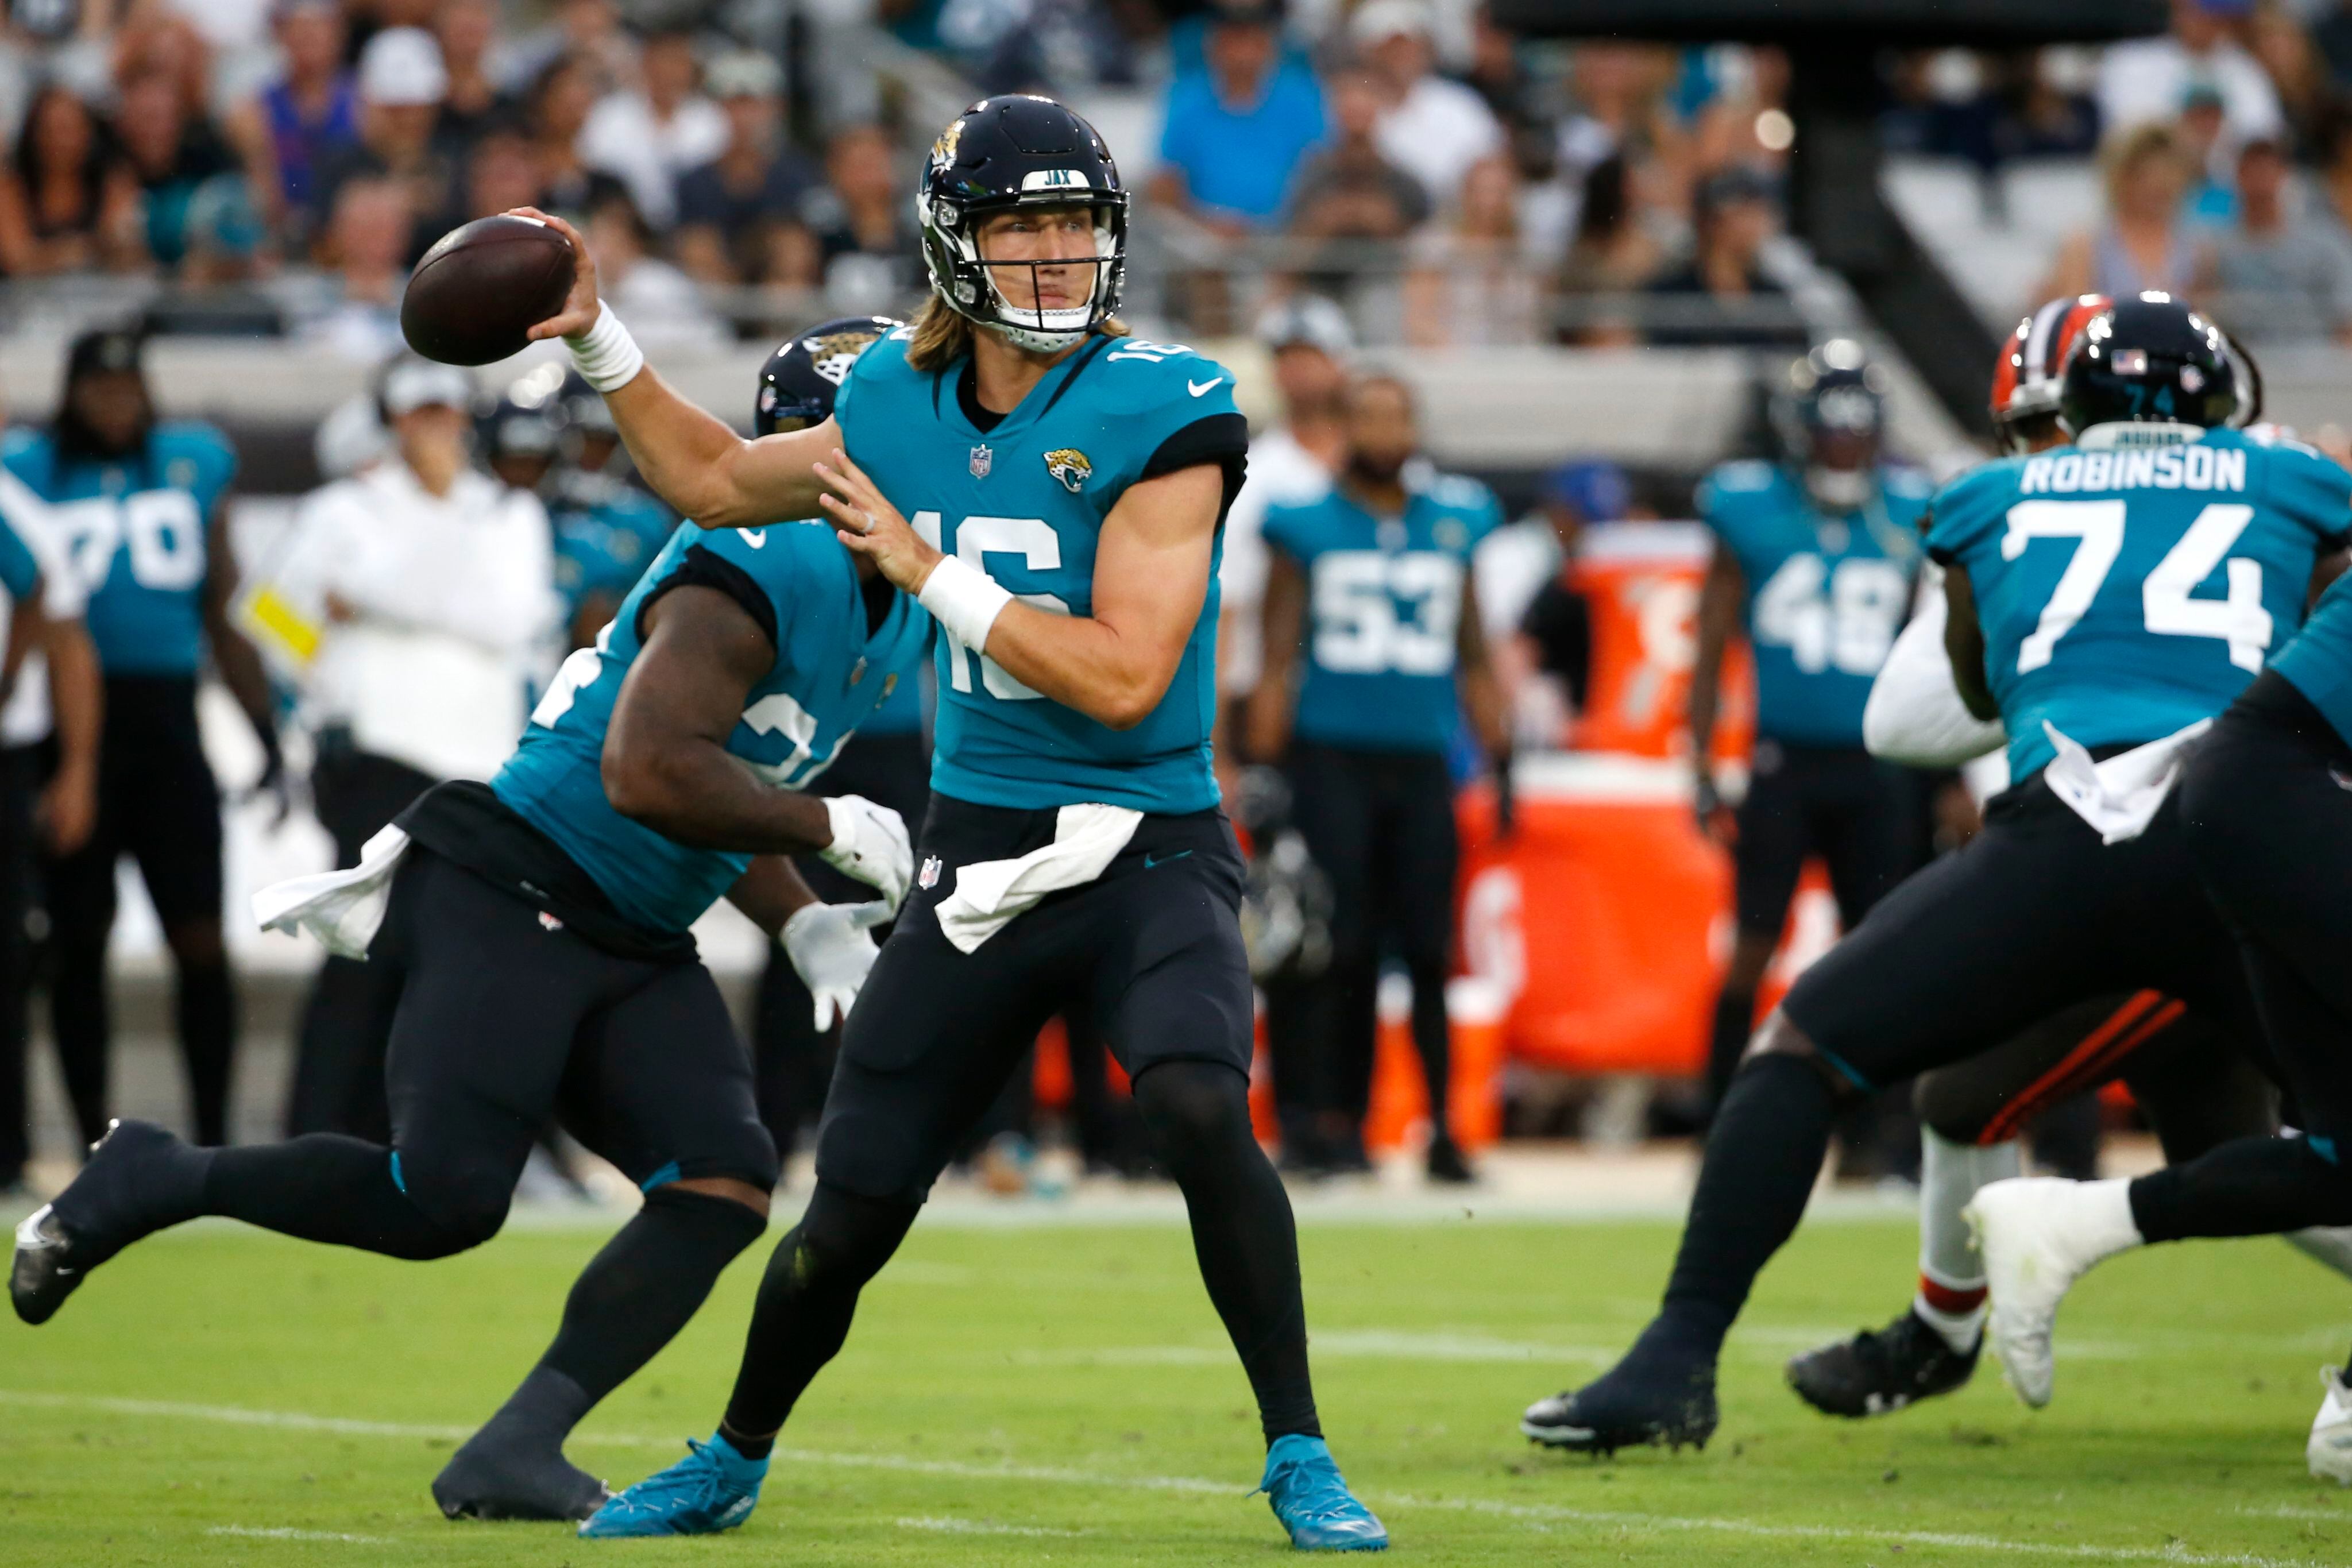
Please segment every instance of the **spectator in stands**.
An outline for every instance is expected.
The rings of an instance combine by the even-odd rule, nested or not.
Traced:
[[[2278,137],[2285,127],[2276,90],[2260,64],[2242,47],[2238,35],[2254,9],[2253,0],[2173,0],[2171,30],[2163,36],[2110,45],[2101,62],[2097,91],[2103,123],[2111,134],[2147,122],[2168,121],[2176,113],[2192,82],[2209,82],[2224,100],[2227,137],[2231,144],[2253,137]]]
[[[803,203],[803,221],[814,237],[828,309],[845,313],[879,311],[902,300],[916,285],[919,238],[898,185],[898,158],[887,133],[877,126],[852,126],[835,132],[828,144],[825,162],[826,183]]]
[[[1351,16],[1349,30],[1382,99],[1375,139],[1382,156],[1417,179],[1431,204],[1448,199],[1471,164],[1503,149],[1503,131],[1477,92],[1434,74],[1433,16],[1424,0],[1366,0]]]
[[[729,142],[728,116],[698,89],[699,68],[688,33],[667,30],[647,39],[641,54],[639,86],[610,93],[594,106],[579,134],[580,154],[586,163],[622,178],[644,218],[655,230],[667,232],[676,221],[677,176],[719,156]]]
[[[597,268],[600,294],[630,322],[636,336],[671,345],[713,345],[720,339],[719,324],[704,305],[694,281],[675,266],[655,254],[656,237],[625,191],[615,189],[598,197],[591,207],[583,232]]]
[[[415,221],[408,188],[403,182],[380,176],[348,179],[337,192],[335,206],[316,251],[316,260],[331,271],[337,295],[304,326],[306,334],[327,343],[350,359],[376,364],[401,347],[398,316]]]
[[[328,616],[303,689],[302,712],[316,739],[311,786],[320,819],[333,837],[339,868],[357,865],[362,846],[424,790],[448,778],[487,779],[504,761],[524,724],[527,687],[548,674],[540,658],[558,616],[548,518],[540,500],[478,471],[469,458],[471,378],[464,370],[404,356],[381,376],[377,393],[394,442],[392,459],[312,494],[298,518],[289,566],[313,574]],[[399,976],[359,961],[329,958],[321,968],[303,1018],[288,1131],[382,1137],[387,1130],[382,1058],[399,991]]]
[[[1804,331],[1787,307],[1785,291],[1760,269],[1759,257],[1778,225],[1771,184],[1752,169],[1735,165],[1706,178],[1694,195],[1695,249],[1690,260],[1656,279],[1647,290],[1656,312],[1647,330],[1648,342],[1661,346],[1769,346],[1803,343]]]
[[[678,222],[675,248],[679,264],[691,275],[712,283],[767,280],[776,273],[776,233],[787,226],[816,182],[815,170],[784,138],[782,71],[766,54],[742,50],[719,58],[708,71],[707,89],[727,117],[728,145],[716,159],[681,175],[677,185]]]
[[[1544,298],[1538,270],[1520,242],[1517,174],[1508,157],[1497,154],[1471,165],[1445,219],[1417,235],[1410,247],[1412,270],[1405,280],[1405,326],[1408,342],[1422,348],[1534,343]]]
[[[1205,41],[1205,69],[1178,71],[1167,92],[1159,167],[1150,184],[1154,198],[1226,235],[1236,236],[1274,225],[1283,210],[1300,163],[1327,134],[1322,91],[1310,69],[1283,56],[1278,0],[1223,0],[1211,13]]]
[[[121,87],[114,127],[144,197],[143,241],[146,251],[166,269],[176,269],[188,253],[188,211],[201,188],[213,180],[241,180],[240,163],[224,138],[207,119],[189,116],[177,80],[159,70],[129,79]]]
[[[2167,122],[2144,122],[2110,133],[2101,153],[2110,212],[2102,226],[2075,235],[2062,246],[2040,297],[2099,292],[2123,299],[2150,289],[2189,295],[2210,277],[2210,248],[2186,231],[2181,216],[2184,199],[2198,173],[2179,132]]]
[[[580,134],[595,103],[598,91],[597,67],[590,56],[569,53],[547,62],[533,79],[526,102],[532,148],[538,165],[539,206],[578,224],[599,196],[625,187],[612,174],[590,167],[579,152]]]
[[[1638,316],[1632,300],[1658,274],[1664,251],[1633,199],[1638,173],[1622,153],[1604,159],[1585,175],[1575,230],[1556,287],[1566,306],[1559,314],[1559,341],[1589,347],[1627,347],[1639,343]]]
[[[362,50],[357,79],[362,105],[359,142],[331,154],[321,163],[319,195],[331,212],[341,183],[353,178],[394,179],[407,186],[410,209],[418,214],[436,213],[448,202],[452,181],[449,162],[434,147],[433,133],[447,88],[447,76],[433,37],[420,28],[400,27],[378,31]],[[436,236],[419,235],[426,245]]]
[[[2175,125],[2193,174],[2182,213],[2185,223],[2197,226],[2225,226],[2236,218],[2236,195],[2232,183],[2235,144],[2225,141],[2225,110],[2221,95],[2210,83],[2196,82],[2189,89]]]
[[[490,62],[498,42],[499,12],[494,0],[444,0],[434,25],[447,78],[447,88],[434,131],[435,142],[444,155],[455,161],[466,158],[487,132],[520,121],[522,107],[493,74]]]
[[[1433,205],[1418,180],[1386,157],[1376,140],[1382,100],[1379,88],[1368,73],[1350,71],[1339,74],[1328,84],[1335,134],[1329,145],[1300,172],[1289,225],[1290,232],[1303,239],[1325,242],[1313,247],[1307,269],[1314,285],[1334,290],[1347,289],[1364,242],[1398,242],[1427,218]]]
[[[16,145],[0,171],[0,272],[16,279],[98,268],[121,269],[145,258],[139,229],[140,186],[136,176],[109,133],[75,93],[54,82],[41,89],[33,100]]]
[[[2352,237],[2330,216],[2304,210],[2285,151],[2278,142],[2258,138],[2246,143],[2238,159],[2239,221],[2215,243],[2214,279],[2221,294],[2217,310],[2231,335],[2258,345],[2329,338],[2352,346]]]
[[[2312,151],[2316,162],[2315,175],[2326,208],[2341,226],[2352,231],[2352,106],[2339,102],[2322,118]]]
[[[2278,96],[2287,126],[2288,145],[2307,146],[2334,97],[2327,67],[2311,34],[2287,6],[2267,5],[2259,7],[2250,24],[2249,50],[2263,68]]]
[[[1549,140],[1553,134],[1552,118],[1541,100],[1541,87],[1519,57],[1517,36],[1494,20],[1492,4],[1480,4],[1472,16],[1472,52],[1464,79],[1516,144],[1523,136]]]
[[[324,163],[357,146],[360,137],[361,101],[357,82],[344,65],[345,28],[341,10],[330,0],[282,0],[274,12],[273,26],[283,64],[281,75],[230,114],[226,128],[232,139],[269,169],[271,176],[257,192],[265,218],[283,237],[299,242],[317,230],[326,209],[319,177]]]

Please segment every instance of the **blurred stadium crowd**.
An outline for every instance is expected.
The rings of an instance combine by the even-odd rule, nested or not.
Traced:
[[[1775,49],[1522,41],[1470,0],[832,0],[821,6],[427,0],[16,0],[0,43],[0,268],[23,311],[28,280],[113,278],[171,285],[153,307],[164,325],[315,337],[369,360],[394,346],[394,311],[404,270],[436,236],[467,218],[531,202],[580,222],[639,335],[686,342],[765,335],[814,314],[901,308],[919,289],[905,153],[970,92],[1034,88],[1067,97],[1105,128],[1166,255],[1162,313],[1196,336],[1244,328],[1270,297],[1305,287],[1342,297],[1365,339],[1425,345],[1802,342],[1770,246],[1794,125],[1784,106],[1788,61]],[[2326,0],[2178,0],[2171,35],[2105,49],[1916,53],[1884,62],[1885,130],[1896,156],[1969,172],[1989,222],[2037,201],[2074,229],[1990,310],[2008,317],[2052,292],[2165,286],[2200,298],[2248,341],[2352,332],[2352,10]],[[2080,182],[2003,184],[2004,170],[2082,167],[2097,158],[2107,210],[2088,215]]]

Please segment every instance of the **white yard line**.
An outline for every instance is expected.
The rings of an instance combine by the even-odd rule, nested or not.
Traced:
[[[898,1519],[894,1521],[899,1528],[940,1533],[967,1535],[1069,1538],[1080,1537],[1087,1533],[1082,1531],[1047,1527],[1014,1525],[950,1518],[910,1517]]]
[[[1979,1534],[1788,1523],[1506,1502],[1499,1500],[1423,1497],[1400,1493],[1367,1492],[1364,1500],[1379,1509],[1471,1514],[1514,1521],[1539,1530],[1550,1525],[1921,1547],[2082,1562],[2165,1563],[2182,1568],[2309,1568],[2306,1562],[2247,1553],[2201,1553],[2173,1547],[2134,1547],[2017,1540]],[[779,1448],[773,1458],[787,1463],[950,1477],[962,1479],[1028,1482],[1242,1498],[1244,1483],[1183,1477],[1110,1473],[1066,1468],[917,1458],[898,1456]],[[463,1439],[470,1427],[370,1421],[211,1405],[0,1390],[0,1405],[202,1421],[267,1428],[402,1438]],[[591,1445],[679,1447],[681,1439],[660,1436],[588,1433],[574,1440]],[[258,1533],[240,1527],[215,1527],[228,1533]]]
[[[393,1544],[392,1538],[351,1533],[278,1527],[262,1527],[237,1525],[220,1525],[208,1528],[205,1533],[214,1536],[308,1542],[327,1542],[357,1544]]]

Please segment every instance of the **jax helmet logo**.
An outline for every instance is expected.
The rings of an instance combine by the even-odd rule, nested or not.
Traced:
[[[1050,476],[1074,494],[1078,493],[1091,477],[1093,470],[1091,461],[1083,452],[1074,448],[1063,448],[1047,452],[1043,457]]]

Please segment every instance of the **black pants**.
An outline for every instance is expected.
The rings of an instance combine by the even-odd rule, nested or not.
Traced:
[[[1236,915],[1243,871],[1232,832],[1219,813],[1146,817],[1128,847],[1096,882],[1052,895],[968,954],[943,935],[935,914],[963,864],[1017,857],[1052,841],[1056,814],[986,808],[934,795],[921,834],[922,863],[940,862],[934,883],[912,891],[850,1018],[819,1131],[818,1180],[860,1196],[919,1205],[1049,1019],[1076,1006],[1092,1019],[1132,1078],[1173,1059],[1224,1064],[1245,1082],[1252,1058],[1252,994]]]
[[[1452,780],[1442,753],[1346,750],[1303,742],[1294,744],[1287,763],[1295,821],[1317,865],[1331,881],[1331,962],[1321,975],[1302,984],[1301,1003],[1309,1021],[1301,1031],[1316,1053],[1310,1099],[1325,1117],[1341,1119],[1358,1138],[1369,1104],[1377,1036],[1377,991],[1384,950],[1402,961],[1412,981],[1412,1035],[1426,1074],[1433,1131],[1442,1135],[1447,1126],[1450,1058],[1445,989],[1453,940],[1454,894],[1458,858]]]
[[[125,854],[134,858],[175,955],[177,1032],[187,1072],[196,1142],[225,1142],[236,1031],[235,998],[226,958],[215,941],[223,907],[221,801],[197,729],[195,678],[108,675],[105,685],[98,821],[89,844],[47,867],[52,946],[52,1023],[74,1110],[84,1138],[93,1142],[105,1131],[110,1030],[106,954],[116,910],[116,866]]]
[[[779,943],[772,942],[757,994],[752,1036],[760,1112],[782,1159],[788,1159],[803,1127],[814,1121],[822,1104],[838,1043],[837,1028],[821,1033],[814,1028],[813,999]],[[824,795],[861,795],[900,813],[913,831],[919,829],[929,798],[929,749],[919,731],[901,734],[861,735],[852,739],[821,780]],[[812,855],[799,858],[795,864],[812,889],[826,902],[858,903],[877,898],[875,890]]]
[[[392,1126],[383,1086],[385,1057],[400,993],[398,972],[394,967],[329,955],[316,975],[299,1026],[296,1066],[286,1112],[287,1134],[332,1131],[378,1142],[389,1141]],[[310,782],[317,815],[333,839],[338,869],[357,866],[363,845],[436,780],[405,763],[331,742],[324,736]]]
[[[2278,1093],[2254,1055],[2260,1042],[2236,1040],[2184,1005],[2156,992],[2101,997],[2067,1008],[1993,1049],[1919,1076],[1915,1089],[1919,1120],[1948,1142],[1990,1145],[2034,1131],[2041,1118],[2117,1079],[2126,1082],[2171,1162],[2186,1161],[2231,1138],[2266,1135],[2277,1127]],[[2047,1167],[2065,1168],[2036,1143],[2036,1160]]]
[[[0,1190],[18,1183],[30,1154],[28,1086],[28,1003],[35,948],[33,925],[39,910],[39,865],[34,809],[47,769],[44,746],[0,748]]]

